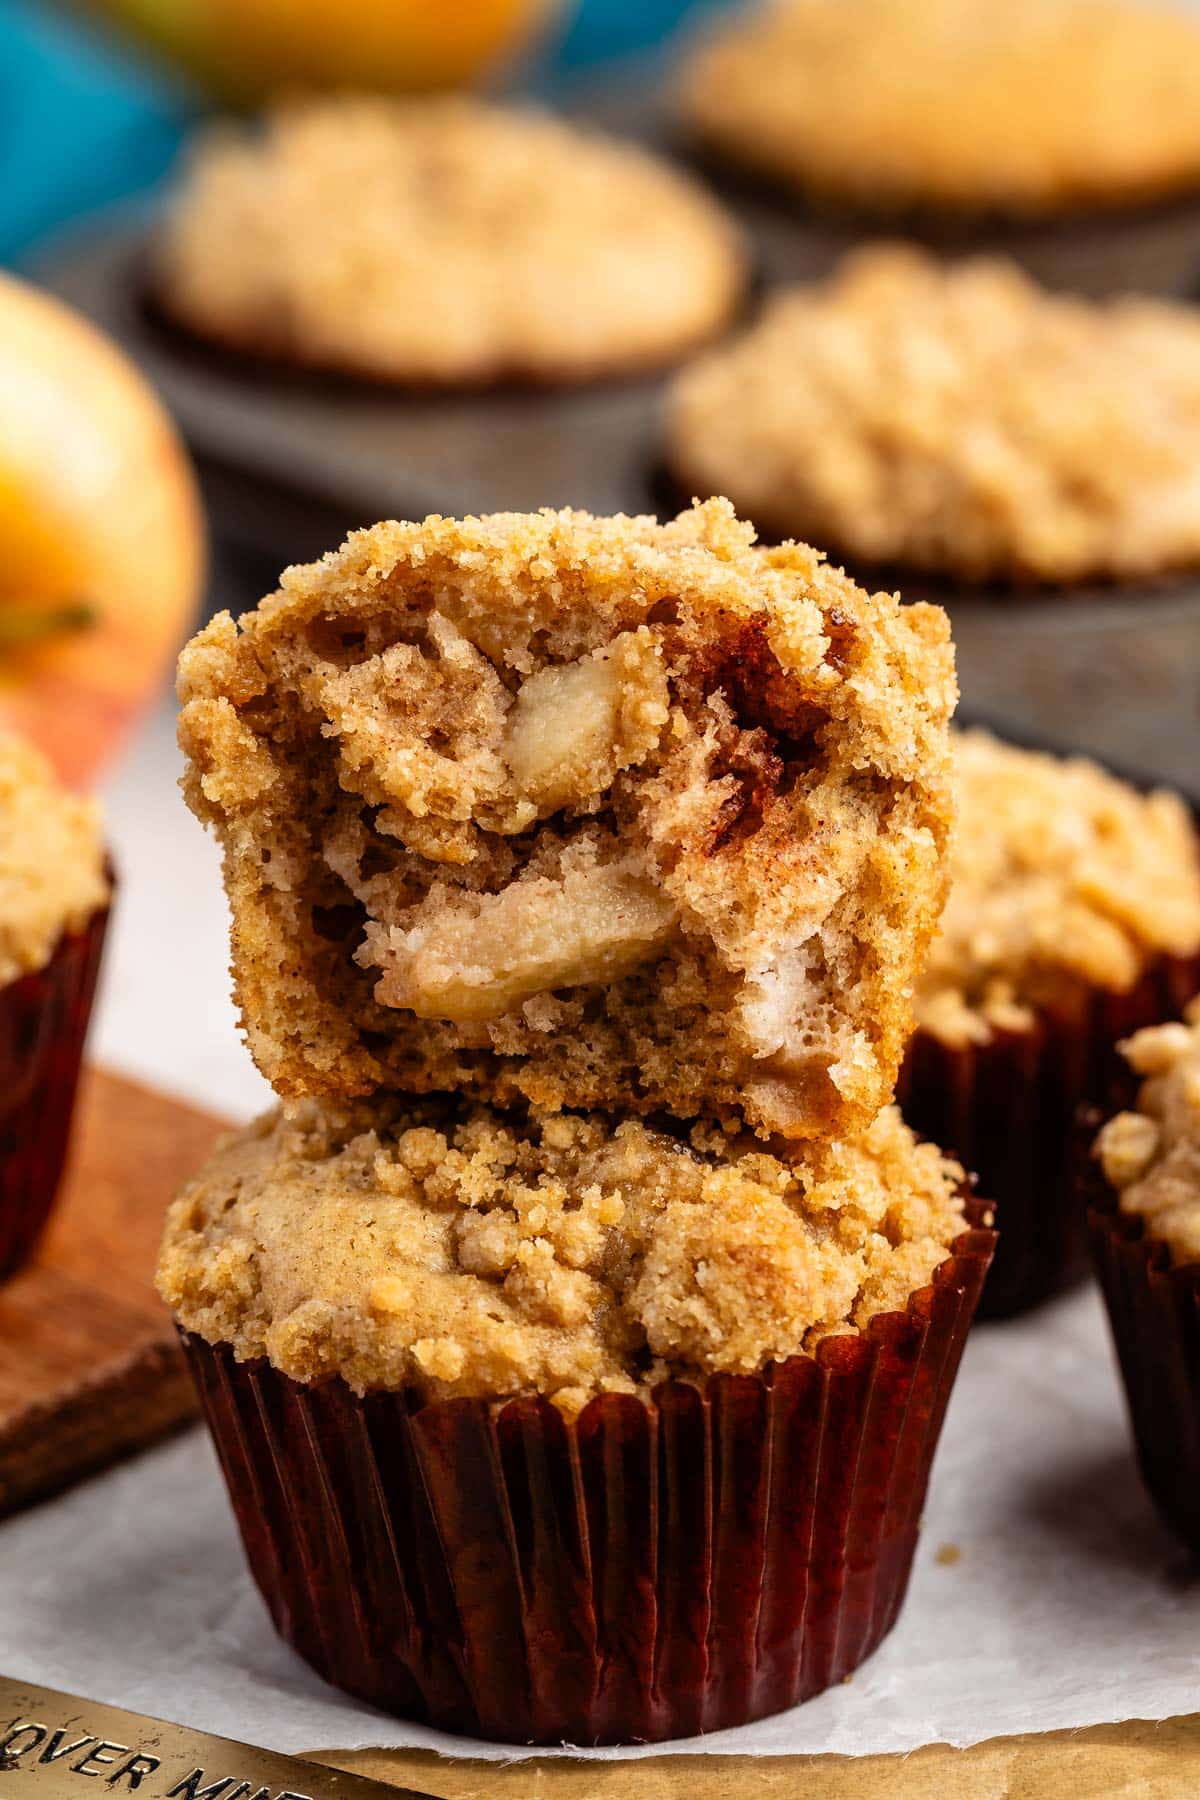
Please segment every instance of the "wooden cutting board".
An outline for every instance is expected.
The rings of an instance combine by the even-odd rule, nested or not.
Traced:
[[[54,1218],[36,1262],[0,1289],[0,1517],[41,1499],[147,1445],[192,1417],[196,1407],[171,1324],[152,1283],[164,1210],[179,1182],[199,1165],[223,1126],[215,1117],[101,1069],[85,1074],[70,1166]]]

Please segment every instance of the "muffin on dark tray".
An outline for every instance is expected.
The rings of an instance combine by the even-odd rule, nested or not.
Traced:
[[[675,481],[688,493],[722,492],[771,537],[802,537],[841,561],[914,594],[927,586],[948,600],[1070,595],[1100,585],[1131,594],[1200,568],[1200,311],[1176,303],[1130,298],[1098,303],[1044,292],[1011,265],[984,260],[948,266],[907,247],[877,246],[847,259],[831,280],[773,297],[759,323],[731,346],[711,352],[676,378],[668,408],[668,454]]]
[[[553,385],[628,374],[673,361],[723,329],[741,303],[746,271],[740,236],[718,202],[690,177],[641,148],[587,132],[530,107],[504,107],[464,98],[408,100],[340,97],[285,105],[256,127],[218,126],[200,139],[157,239],[150,279],[158,308],[203,338],[262,357],[411,387],[472,388],[510,381]]]
[[[783,200],[869,234],[902,229],[948,252],[1014,255],[1044,281],[1098,294],[1133,287],[1162,292],[1187,292],[1200,266],[1200,24],[1187,7],[1167,0],[800,0],[776,0],[720,26],[692,53],[681,76],[678,109],[688,136],[718,164],[772,184]]]

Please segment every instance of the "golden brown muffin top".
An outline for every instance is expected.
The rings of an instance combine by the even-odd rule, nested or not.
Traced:
[[[826,1335],[860,1329],[877,1313],[904,1309],[964,1228],[959,1169],[931,1145],[919,1145],[893,1108],[885,1109],[859,1143],[791,1153],[700,1127],[676,1138],[633,1119],[615,1126],[597,1115],[504,1115],[462,1103],[392,1097],[375,1104],[298,1103],[227,1139],[170,1210],[159,1272],[159,1290],[185,1327],[305,1382],[339,1374],[358,1391],[414,1385],[433,1397],[544,1393],[572,1413],[601,1390],[635,1392],[670,1374],[699,1378],[718,1370],[754,1372],[771,1360],[811,1351]]]
[[[745,274],[741,239],[719,205],[688,177],[642,149],[583,131],[529,108],[507,108],[463,98],[398,99],[341,97],[285,106],[253,130],[223,125],[201,136],[157,248],[158,286],[165,304],[185,325],[248,350],[397,381],[472,384],[508,378],[574,380],[672,358],[720,327],[738,304]]]
[[[1125,992],[1160,954],[1190,955],[1200,950],[1200,855],[1194,823],[1184,802],[1170,791],[1140,792],[1085,758],[1062,759],[1008,745],[978,730],[955,737],[959,822],[951,860],[951,892],[918,989],[917,1023],[948,1044],[985,1041],[994,1029],[1027,1030],[1037,1008],[1083,987]]]
[[[757,326],[732,347],[712,352],[677,379],[670,406],[670,455],[681,483],[724,492],[765,530],[805,536],[839,557],[966,579],[1066,584],[1161,575],[1200,564],[1200,312],[1182,305],[1130,298],[1100,303],[1049,294],[1010,265],[983,259],[949,266],[911,249],[887,246],[852,255],[830,281],[776,297]]]
[[[1200,1261],[1200,999],[1185,1008],[1184,1020],[1142,1029],[1120,1046],[1128,1064],[1143,1080],[1133,1109],[1121,1113],[1105,1124],[1094,1146],[1106,1180],[1118,1191],[1120,1210],[1143,1219],[1148,1236],[1166,1243],[1176,1264]]]
[[[713,501],[671,522],[559,512],[377,525],[318,563],[285,572],[280,590],[239,622],[220,615],[186,649],[179,668],[187,800],[222,839],[233,912],[235,978],[252,1052],[275,1089],[286,1096],[365,1093],[382,1084],[411,1091],[469,1091],[492,1103],[736,1117],[798,1137],[860,1130],[889,1098],[911,1017],[911,986],[942,903],[951,810],[948,719],[956,694],[946,618],[940,611],[865,593],[803,545],[761,550],[725,502]]]
[[[94,912],[107,903],[109,889],[97,803],[69,793],[60,786],[47,760],[34,747],[15,737],[0,732],[0,986],[46,965],[64,933],[80,930]]]
[[[882,212],[917,207],[957,212],[1032,215],[1141,202],[1191,187],[1200,177],[1200,25],[1185,6],[1121,0],[777,0],[718,30],[691,58],[682,82],[681,106],[688,128],[726,157],[797,187]]]

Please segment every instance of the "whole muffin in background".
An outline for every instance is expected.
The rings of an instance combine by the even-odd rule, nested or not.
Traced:
[[[911,988],[942,905],[951,810],[948,719],[956,694],[945,614],[861,591],[804,545],[762,550],[725,502],[713,501],[671,522],[565,512],[377,525],[316,564],[288,569],[277,592],[239,622],[220,614],[185,650],[179,670],[187,801],[221,838],[232,910],[234,976],[249,1044],[261,1070],[282,1095],[356,1095],[386,1085],[409,1091],[460,1091],[498,1103],[730,1118],[794,1137],[853,1134],[889,1100],[911,1020]]]
[[[1200,1002],[1190,1002],[1182,1020],[1140,1030],[1121,1046],[1128,1069],[1128,1109],[1109,1119],[1095,1140],[1095,1175],[1086,1182],[1092,1246],[1109,1313],[1143,1477],[1162,1516],[1192,1549],[1200,1548]]]
[[[473,386],[511,380],[560,384],[628,373],[674,360],[719,331],[739,307],[747,274],[741,238],[719,205],[693,180],[642,149],[584,131],[530,108],[502,107],[463,98],[399,100],[342,97],[289,105],[255,127],[219,126],[200,138],[157,242],[153,275],[155,298],[172,318],[203,336],[243,351],[400,384]]]
[[[774,297],[760,322],[732,346],[709,353],[675,380],[669,405],[668,454],[675,480],[686,491],[719,491],[771,536],[801,535],[857,569],[882,568],[915,593],[928,576],[947,597],[1004,596],[1026,588],[1065,593],[1090,583],[1147,583],[1200,567],[1200,311],[1168,302],[1128,298],[1099,303],[1049,294],[1009,265],[986,260],[946,265],[911,249],[881,245],[848,258],[831,280]]]
[[[10,1276],[27,1260],[49,1216],[66,1156],[73,1105],[110,897],[110,886],[97,806],[62,789],[45,757],[21,740],[0,732],[0,1280]]]
[[[680,109],[688,132],[724,159],[796,190],[878,214],[919,211],[1043,218],[1083,211],[1109,211],[1200,189],[1200,25],[1186,7],[1124,0],[776,0],[718,29],[692,54],[681,79]]]
[[[848,1674],[889,1630],[904,1594],[937,1433],[992,1242],[979,1203],[963,1200],[962,1171],[885,1109],[857,1142],[768,1150],[752,1137],[572,1113],[498,1112],[458,1100],[394,1095],[349,1103],[299,1102],[226,1141],[170,1210],[159,1283],[184,1332],[254,1572],[281,1631],[327,1678],[380,1706],[448,1728],[507,1740],[578,1743],[656,1739],[730,1725],[790,1705]]]
[[[916,1030],[897,1092],[907,1119],[918,1132],[948,1146],[979,1178],[980,1190],[995,1206],[1001,1241],[981,1311],[989,1317],[1015,1313],[1062,1290],[1085,1266],[1084,1224],[1071,1173],[1079,1108],[1105,1102],[1119,1065],[1113,1046],[1126,1032],[1172,1017],[1200,980],[1200,840],[1185,802],[1167,791],[1143,793],[1088,760],[1031,753],[974,730],[957,735],[954,747],[959,814],[947,906],[916,991]]]

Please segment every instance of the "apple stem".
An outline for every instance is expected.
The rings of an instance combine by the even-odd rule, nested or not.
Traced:
[[[0,601],[0,650],[25,647],[37,644],[52,637],[89,628],[96,620],[95,608],[84,602],[70,603],[45,610]]]

